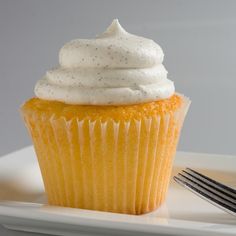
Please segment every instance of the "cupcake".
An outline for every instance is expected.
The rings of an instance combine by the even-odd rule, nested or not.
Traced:
[[[48,204],[52,205],[129,214],[140,214],[149,212],[159,207],[165,200],[171,174],[173,162],[182,125],[190,103],[189,99],[182,95],[175,93],[174,83],[167,78],[167,72],[162,63],[164,54],[160,46],[151,40],[128,33],[121,26],[115,19],[105,32],[94,39],[76,39],[64,45],[59,54],[59,61],[60,65],[56,68],[48,71],[42,79],[38,81],[35,87],[35,97],[25,102],[21,109],[22,114],[26,125],[32,138],[42,175],[48,200]]]

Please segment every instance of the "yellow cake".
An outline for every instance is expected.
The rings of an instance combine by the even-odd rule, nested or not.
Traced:
[[[48,196],[49,204],[72,207],[133,214],[139,214],[151,211],[156,208],[164,201],[171,174],[172,164],[187,104],[186,99],[176,94],[168,99],[139,105],[121,106],[92,106],[70,105],[59,102],[47,101],[36,98],[31,99],[25,103],[22,109],[25,121],[33,139]]]
[[[152,211],[161,205],[165,199],[170,179],[173,161],[183,121],[189,105],[189,100],[182,95],[174,94],[167,98],[133,103],[134,95],[128,104],[109,104],[92,104],[75,103],[71,95],[71,102],[52,97],[56,94],[46,91],[47,97],[38,97],[30,99],[22,106],[21,111],[27,127],[31,135],[39,162],[48,199],[48,204],[53,205],[130,214],[140,214]],[[65,97],[69,99],[70,92]],[[59,81],[58,76],[54,82]],[[47,84],[43,89],[48,88]]]

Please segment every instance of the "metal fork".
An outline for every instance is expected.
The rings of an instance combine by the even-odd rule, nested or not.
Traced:
[[[225,211],[234,216],[236,216],[236,189],[234,189],[221,183],[206,176],[196,171],[189,168],[187,168],[184,170],[176,176],[174,176],[174,180],[182,186],[191,191],[200,197],[206,200],[217,207],[220,208]]]

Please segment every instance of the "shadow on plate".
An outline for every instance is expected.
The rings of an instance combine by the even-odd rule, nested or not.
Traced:
[[[14,180],[8,180],[0,180],[0,201],[18,201],[31,202],[35,202],[40,203],[45,202],[45,193],[41,191],[28,191],[17,184]]]

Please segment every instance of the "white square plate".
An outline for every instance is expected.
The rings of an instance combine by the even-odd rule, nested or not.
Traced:
[[[0,223],[7,228],[16,230],[36,232],[59,235],[156,235],[160,234],[177,235],[236,235],[236,218],[231,216],[194,195],[176,184],[172,181],[170,187],[166,203],[159,209],[151,213],[138,216],[102,212],[58,207],[47,206],[41,177],[34,151],[32,147],[28,147],[7,155],[0,159]],[[176,174],[179,170],[188,166],[200,171],[231,186],[236,187],[236,157],[222,155],[202,154],[182,152],[177,152],[173,174]]]

